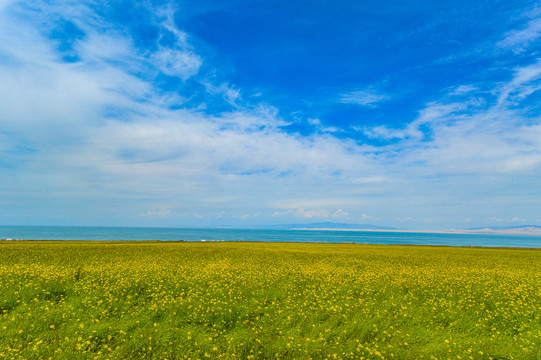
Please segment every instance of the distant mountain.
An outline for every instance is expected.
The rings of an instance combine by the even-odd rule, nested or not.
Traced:
[[[379,230],[396,230],[396,228],[379,226],[368,224],[355,224],[345,223],[323,222],[318,222],[314,223],[287,224],[285,224],[262,226],[258,228],[271,229],[282,230],[305,229],[356,229]]]
[[[313,223],[279,224],[277,225],[263,225],[245,226],[241,228],[248,229],[285,230],[334,230],[367,230],[382,231],[399,232],[422,233],[437,233],[460,234],[483,234],[506,235],[524,235],[541,236],[541,226],[533,225],[498,227],[483,227],[463,229],[427,230],[407,230],[389,227],[379,226],[368,224],[337,223],[333,222],[315,222]]]
[[[507,235],[524,235],[541,236],[541,226],[531,225],[524,225],[520,226],[494,227],[475,228],[460,230],[448,230],[447,232],[463,233],[472,234],[484,234]]]
[[[482,230],[487,229],[496,231],[507,230],[515,230],[530,229],[534,229],[541,230],[541,226],[533,225],[519,225],[521,226],[516,226],[496,227],[486,227],[470,228],[465,230]]]

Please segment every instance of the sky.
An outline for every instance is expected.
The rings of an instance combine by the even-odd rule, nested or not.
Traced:
[[[187,226],[247,226],[319,222],[369,224],[408,229],[439,229],[496,226],[541,225],[541,3],[530,1],[279,1],[110,1],[0,0],[0,225]]]

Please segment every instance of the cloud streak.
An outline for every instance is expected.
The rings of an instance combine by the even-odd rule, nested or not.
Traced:
[[[509,31],[502,40],[497,43],[498,48],[510,49],[516,53],[520,53],[526,51],[528,47],[540,37],[541,37],[541,14],[537,9],[527,13],[526,16],[532,18],[523,29]]]
[[[340,97],[340,102],[346,104],[353,104],[370,107],[376,107],[380,103],[388,100],[391,98],[387,95],[381,94],[373,90],[359,90],[357,91],[353,91],[341,94]]]

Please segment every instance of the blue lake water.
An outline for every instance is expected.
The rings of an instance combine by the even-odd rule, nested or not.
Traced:
[[[271,242],[309,242],[332,243],[387,244],[444,245],[449,246],[517,247],[541,248],[541,236],[448,234],[428,233],[413,233],[354,231],[335,231],[271,230],[203,228],[167,228],[145,227],[62,227],[22,226],[0,226],[0,239],[51,240],[104,240],[113,241],[130,240],[137,241],[150,240],[173,241],[248,241]]]

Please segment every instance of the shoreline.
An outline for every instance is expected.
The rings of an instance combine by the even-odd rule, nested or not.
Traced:
[[[291,230],[304,231],[337,231],[370,232],[377,232],[400,233],[417,233],[440,234],[453,234],[476,235],[511,235],[534,236],[541,236],[541,229],[524,230],[524,229],[494,230],[488,228],[471,230],[454,229],[442,230],[396,230],[392,229],[388,230],[384,229],[364,229],[322,228],[296,228]]]
[[[278,244],[309,245],[350,245],[396,247],[400,247],[404,246],[409,247],[450,248],[475,249],[528,250],[532,250],[541,251],[541,246],[526,246],[486,245],[461,245],[439,244],[403,243],[379,243],[357,242],[327,242],[279,241],[253,241],[247,240],[229,241],[225,240],[215,241],[191,240],[100,240],[78,239],[79,240],[69,239],[0,239],[0,244],[5,243],[62,243],[91,243],[114,244],[126,243],[141,244],[167,244],[171,243],[180,244],[220,244],[231,243],[260,244]],[[343,229],[346,231],[349,229]]]

